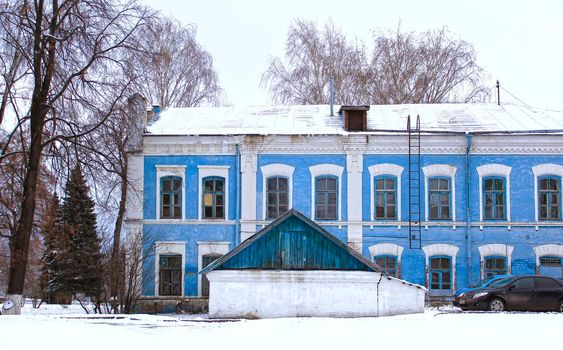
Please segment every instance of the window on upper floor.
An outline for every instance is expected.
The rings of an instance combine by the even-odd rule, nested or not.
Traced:
[[[375,218],[385,220],[393,220],[397,219],[397,215],[396,211],[397,205],[397,182],[396,177],[388,176],[379,176],[375,178]]]
[[[275,219],[277,218],[288,210],[288,189],[289,191],[288,183],[288,179],[284,177],[271,177],[267,179],[267,202],[266,204],[267,208],[266,219]]]
[[[484,213],[483,218],[486,220],[506,220],[505,179],[501,177],[490,177],[483,180],[483,201]]]
[[[388,274],[394,277],[398,277],[397,272],[398,274],[397,257],[398,256],[385,255],[381,255],[379,256],[375,256],[374,259],[375,263],[380,267],[384,269]]]
[[[182,260],[182,256],[178,254],[167,254],[165,255],[159,255],[159,295],[164,296],[177,296],[181,295]]]
[[[207,219],[225,219],[225,179],[221,177],[205,177],[203,180],[202,218]]]
[[[484,258],[484,278],[487,279],[494,276],[507,274],[507,257],[492,256]]]
[[[538,195],[539,199],[539,220],[561,220],[561,178],[554,176],[546,176],[538,178],[539,184],[539,191]]]
[[[182,178],[177,176],[165,176],[160,178],[160,219],[180,219],[182,215]]]
[[[441,178],[430,178],[428,182],[429,184],[428,198],[429,208],[429,220],[451,220],[451,214],[450,210],[451,204],[451,193],[450,178]]]
[[[336,220],[338,217],[338,178],[334,176],[320,176],[315,179],[315,193],[316,199],[315,218],[321,220]]]

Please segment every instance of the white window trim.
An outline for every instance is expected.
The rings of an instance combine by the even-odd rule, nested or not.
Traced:
[[[373,221],[375,220],[375,182],[374,180],[376,176],[383,176],[388,175],[393,176],[397,178],[397,182],[396,186],[397,190],[397,197],[396,201],[397,205],[396,209],[397,211],[397,221],[401,223],[401,200],[402,196],[401,187],[401,178],[404,168],[398,165],[389,163],[384,163],[382,164],[373,165],[368,168],[370,175],[370,220]]]
[[[315,212],[316,214],[315,201],[315,179],[320,176],[329,175],[338,177],[338,221],[341,221],[342,205],[342,176],[344,167],[333,164],[320,164],[309,167],[311,175],[311,219],[316,221]]]
[[[209,254],[217,254],[224,255],[228,253],[230,246],[230,242],[210,241],[205,241],[201,242],[197,242],[198,252],[198,272],[203,269],[203,256]],[[198,296],[202,296],[202,274],[198,273]]]
[[[211,220],[215,221],[222,220],[226,221],[229,220],[229,166],[215,165],[197,165],[198,171],[198,220],[204,220],[206,221]],[[221,177],[225,179],[224,187],[225,197],[225,215],[224,219],[203,219],[202,214],[203,209],[202,207],[203,185],[203,179],[212,176]]]
[[[476,168],[479,176],[479,212],[480,222],[483,222],[484,218],[483,186],[483,178],[492,176],[505,177],[506,213],[506,221],[511,222],[510,187],[510,179],[511,167],[506,165],[498,164],[486,164]]]
[[[159,296],[159,265],[160,255],[167,254],[178,254],[182,256],[181,273],[181,292],[180,296],[184,296],[185,273],[186,253],[186,242],[182,241],[156,241],[155,244],[155,293],[154,291],[155,296]]]
[[[451,289],[455,291],[456,281],[456,258],[459,248],[453,245],[447,244],[434,244],[421,247],[425,255],[426,282],[426,285],[430,291],[429,276],[430,269],[429,266],[429,258],[435,256],[447,256],[451,257],[452,261],[452,280]]]
[[[533,248],[534,252],[536,255],[536,268],[537,270],[540,266],[540,258],[544,256],[557,256],[563,258],[563,245],[557,244],[547,244],[543,245],[537,246]]]
[[[484,272],[485,268],[484,263],[486,257],[493,256],[501,256],[506,257],[507,261],[507,273],[510,274],[511,272],[511,268],[512,254],[514,247],[509,245],[501,244],[489,244],[487,245],[483,245],[478,247],[480,255],[480,264],[481,268],[480,275],[482,280],[484,277]]]
[[[174,220],[172,221],[182,220],[186,218],[185,214],[186,206],[186,199],[185,192],[186,184],[185,180],[186,166],[180,165],[156,165],[156,211],[155,216],[156,220]],[[168,219],[170,218],[161,219],[160,214],[160,199],[161,195],[160,190],[160,183],[161,178],[167,176],[177,176],[182,178],[182,182],[181,219]]]
[[[548,163],[546,164],[542,164],[532,167],[532,171],[534,175],[534,206],[535,220],[536,224],[540,223],[539,222],[539,213],[538,209],[539,205],[538,190],[538,178],[542,176],[547,176],[552,175],[561,177],[563,182],[563,166],[561,165]],[[561,190],[561,198],[563,198],[563,184]],[[538,229],[537,225],[536,228]]]
[[[401,261],[402,253],[404,249],[402,246],[396,244],[388,243],[383,243],[377,244],[368,247],[370,254],[372,262],[376,256],[386,255],[391,256],[397,256],[397,264],[400,265]]]
[[[292,200],[293,188],[293,183],[292,176],[293,178],[294,167],[288,165],[282,164],[271,164],[260,167],[262,175],[262,208],[263,206],[262,218],[266,221],[267,205],[267,179],[273,177],[279,176],[288,178],[288,210],[293,209]]]
[[[456,193],[455,176],[457,168],[453,166],[445,164],[433,164],[422,168],[424,175],[425,195],[424,193],[425,209],[424,208],[425,216],[425,221],[428,222],[429,212],[429,184],[428,179],[432,177],[442,176],[445,177],[450,177],[451,181],[451,204],[452,222],[456,222]]]

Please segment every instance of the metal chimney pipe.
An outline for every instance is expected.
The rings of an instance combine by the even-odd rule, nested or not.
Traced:
[[[330,99],[330,116],[333,116],[334,114],[334,90],[333,92],[334,86],[334,79],[332,78],[330,78]]]

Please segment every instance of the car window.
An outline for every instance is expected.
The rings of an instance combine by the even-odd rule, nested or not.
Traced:
[[[493,281],[489,284],[489,287],[492,288],[503,287],[507,285],[514,280],[514,277],[506,277],[508,278],[503,278]]]
[[[515,281],[514,286],[515,289],[522,289],[533,288],[534,286],[534,279],[530,277],[526,277],[528,278],[522,278]]]
[[[556,288],[558,287],[558,283],[556,281],[549,278],[541,277],[537,277],[536,279],[535,277],[536,288],[545,289],[552,288]]]

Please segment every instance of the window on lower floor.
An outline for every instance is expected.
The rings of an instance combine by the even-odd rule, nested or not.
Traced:
[[[431,257],[430,260],[429,278],[430,280],[430,289],[441,290],[448,290],[452,288],[452,276],[451,261],[451,257],[446,257],[442,256],[440,257]]]
[[[159,295],[166,296],[166,295],[173,296],[177,296],[181,295],[182,260],[182,256],[178,254],[171,255],[159,255]]]
[[[202,268],[204,268],[222,256],[219,254],[207,254],[202,256]],[[209,281],[205,273],[202,277],[202,296],[204,296],[208,297],[209,295]]]
[[[283,177],[272,177],[267,179],[267,219],[275,219],[277,218],[288,210],[288,179]]]
[[[203,179],[203,213],[202,217],[205,219],[225,219],[225,197],[224,178],[220,177],[207,177]]]
[[[486,279],[498,275],[502,275],[507,274],[507,261],[506,257],[486,257],[484,263],[484,278]]]
[[[450,206],[451,204],[451,193],[450,178],[431,178],[429,181],[429,218],[431,220],[451,220]]]
[[[396,209],[396,200],[397,196],[396,187],[396,177],[381,176],[383,177],[376,177],[375,182],[375,196],[376,200],[375,211],[375,218],[378,219],[389,220],[393,220],[397,218]]]
[[[382,268],[390,275],[396,277],[398,277],[398,268],[397,257],[395,256],[386,255],[383,255],[379,256],[373,257],[376,264]]]
[[[550,176],[548,177],[541,177],[539,180],[539,220],[561,220],[561,177]]]
[[[505,211],[506,206],[505,201],[505,182],[504,178],[494,177],[490,177],[483,180],[484,220],[503,220],[506,218]]]
[[[337,216],[338,208],[338,178],[333,176],[324,176],[315,178],[315,191],[316,199],[315,218],[322,220],[335,220],[339,217]]]
[[[182,178],[177,176],[165,176],[160,179],[160,218],[165,219],[179,219],[182,215],[182,202]]]

